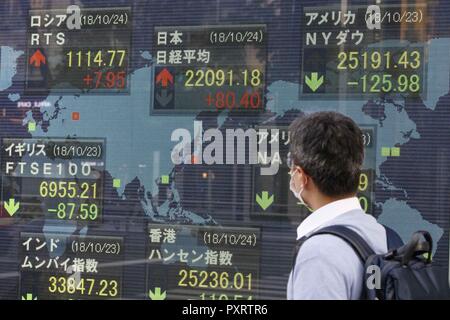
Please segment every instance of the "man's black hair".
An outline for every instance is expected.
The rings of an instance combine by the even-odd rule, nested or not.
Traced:
[[[295,119],[289,128],[290,134],[290,147],[291,157],[294,164],[301,167],[313,180],[320,191],[327,196],[342,196],[356,193],[359,183],[359,179],[364,158],[364,144],[361,130],[352,119],[336,112],[318,112]]]

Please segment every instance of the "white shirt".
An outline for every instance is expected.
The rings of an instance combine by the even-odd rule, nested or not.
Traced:
[[[296,259],[294,275],[291,271],[288,284],[287,293],[287,299],[357,299],[361,296],[363,281],[363,264],[352,248],[343,240],[333,235],[324,234],[311,237],[301,247]],[[387,252],[387,241],[384,227],[378,223],[374,217],[364,213],[357,198],[353,197],[332,202],[311,213],[299,226],[297,230],[297,240],[308,235],[321,228],[332,225],[343,225],[353,230],[363,237],[376,253],[382,253]]]

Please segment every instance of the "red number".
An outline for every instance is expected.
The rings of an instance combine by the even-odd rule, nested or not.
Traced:
[[[95,87],[96,89],[101,87],[112,88],[119,88],[121,89],[125,87],[126,81],[126,74],[124,71],[118,72],[116,73],[112,71],[106,72],[105,77],[102,76],[104,75],[102,71],[97,71],[93,73],[95,74]]]
[[[123,71],[117,73],[117,87],[120,88],[124,88],[125,86],[125,72]]]
[[[257,109],[261,106],[260,105],[261,100],[259,92],[253,92],[250,96],[250,104],[253,109]]]
[[[244,93],[240,100],[240,105],[247,109],[250,107],[253,109],[257,109],[260,107],[261,101],[260,93],[256,91],[250,94],[247,92]]]
[[[220,109],[224,108],[225,104],[225,101],[223,92],[217,92],[215,98],[215,103],[216,109]]]
[[[96,76],[96,83],[95,88],[99,88],[101,83],[102,76],[102,72],[101,71],[98,71],[94,72]]]
[[[114,88],[116,83],[116,77],[114,72],[107,72],[106,75],[106,87],[109,88]]]
[[[246,109],[257,109],[261,107],[261,99],[260,92],[256,91],[251,93],[245,92],[240,99],[238,104],[236,104],[236,93],[233,91],[228,91],[224,92],[222,91],[218,91],[213,95],[209,94],[205,99],[207,105],[210,106],[213,104],[217,110],[220,110],[226,108],[230,110],[237,108],[242,107]]]

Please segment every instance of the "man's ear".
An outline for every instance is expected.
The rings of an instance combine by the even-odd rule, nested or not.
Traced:
[[[304,170],[303,168],[299,167],[298,166],[299,173],[302,175],[299,175],[301,180],[300,182],[301,182],[304,187],[306,187],[308,183],[309,183],[311,179],[310,178]]]

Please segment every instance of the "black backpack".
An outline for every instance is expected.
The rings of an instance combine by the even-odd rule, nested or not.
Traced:
[[[295,266],[296,257],[301,246],[305,241],[313,236],[321,234],[329,234],[337,236],[347,242],[355,251],[363,263],[365,271],[363,277],[363,287],[361,299],[370,300],[401,300],[424,299],[450,299],[450,294],[448,274],[446,269],[433,265],[431,259],[433,245],[431,235],[425,231],[418,231],[413,234],[411,239],[405,246],[396,232],[385,226],[389,251],[384,254],[376,254],[359,234],[344,226],[335,225],[320,229],[312,234],[299,240],[295,250],[294,261]]]

